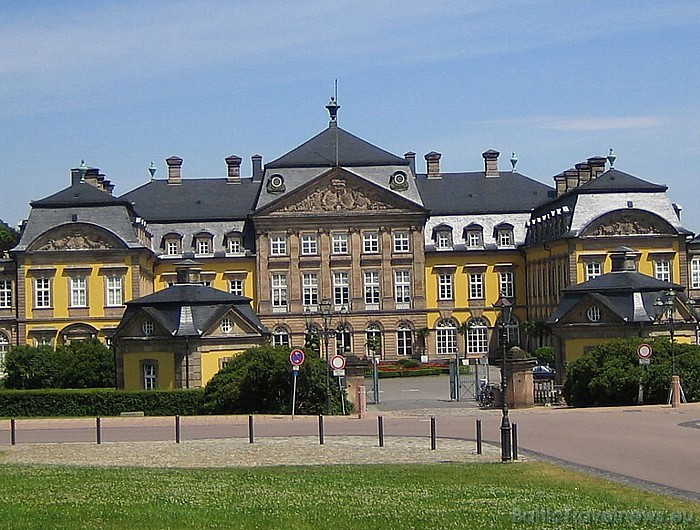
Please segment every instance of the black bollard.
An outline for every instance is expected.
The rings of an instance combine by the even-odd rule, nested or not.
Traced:
[[[480,455],[482,454],[482,424],[480,419],[476,419],[476,436],[477,450],[477,454]]]
[[[436,418],[433,416],[431,416],[431,450],[435,450],[436,448]]]
[[[384,447],[384,421],[383,416],[378,416],[378,429],[379,447]]]
[[[249,415],[248,420],[248,425],[249,443],[252,444],[254,443],[254,422],[253,415]]]
[[[97,444],[101,444],[102,442],[101,417],[97,417],[96,420],[96,440]]]
[[[176,414],[175,419],[175,440],[178,445],[181,441],[181,435],[180,416]]]
[[[16,421],[13,417],[11,420],[11,443],[12,445],[16,445]]]
[[[517,460],[518,458],[518,437],[517,424],[513,422],[512,427],[512,446],[513,460]]]
[[[318,417],[318,421],[319,441],[320,445],[324,445],[324,417],[321,413]]]

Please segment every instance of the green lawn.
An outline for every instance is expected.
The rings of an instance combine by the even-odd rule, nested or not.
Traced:
[[[192,470],[178,469],[89,468],[8,465],[0,467],[0,528],[24,529],[85,528],[116,529],[201,529],[205,528],[284,529],[418,529],[597,528],[700,528],[700,504],[685,502],[637,490],[542,463],[532,462],[508,464],[469,464],[297,467]],[[598,516],[599,522],[584,522]]]

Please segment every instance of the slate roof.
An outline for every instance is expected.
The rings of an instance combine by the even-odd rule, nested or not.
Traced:
[[[555,192],[553,188],[516,172],[500,172],[498,177],[486,177],[485,172],[442,173],[441,178],[428,179],[426,174],[416,174],[418,187],[426,208],[430,209],[431,215],[445,215],[504,212],[527,212],[553,199]]]
[[[668,186],[655,184],[644,180],[616,169],[610,169],[597,177],[578,187],[573,190],[574,193],[620,192],[667,192]]]
[[[33,208],[67,208],[87,206],[92,207],[100,206],[129,205],[128,202],[117,198],[109,194],[86,182],[79,182],[54,194],[47,197],[30,203]]]
[[[220,220],[243,219],[252,212],[257,195],[262,183],[248,178],[242,178],[240,183],[230,183],[223,177],[213,179],[183,179],[181,184],[169,184],[167,180],[154,180],[121,196],[123,200],[130,202],[137,213],[148,222],[170,222],[194,220]]]
[[[379,148],[331,123],[328,128],[304,143],[277,159],[265,164],[265,169],[282,168],[309,167],[332,167],[336,165],[348,167],[392,165],[408,165],[408,161]],[[338,148],[337,150],[338,164],[336,164],[336,139]]]

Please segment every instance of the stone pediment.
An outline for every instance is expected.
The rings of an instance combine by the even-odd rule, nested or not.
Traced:
[[[57,251],[106,250],[123,247],[115,237],[91,226],[87,225],[71,225],[57,228],[43,235],[31,246],[31,250],[52,251]]]
[[[280,212],[286,212],[321,213],[347,211],[372,211],[394,209],[394,207],[385,201],[378,190],[373,190],[366,187],[358,187],[346,177],[336,176],[319,183],[311,189],[307,189],[304,197],[295,196],[296,201],[287,203],[276,210]]]
[[[582,236],[591,237],[628,236],[641,235],[675,235],[676,231],[667,221],[653,214],[638,210],[624,210],[607,213],[595,220],[583,231]]]

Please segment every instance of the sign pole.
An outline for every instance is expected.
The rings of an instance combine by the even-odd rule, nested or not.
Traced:
[[[291,414],[293,420],[295,415],[296,396],[297,382],[299,371],[299,366],[292,366],[293,381],[293,385],[292,408],[292,412]]]

